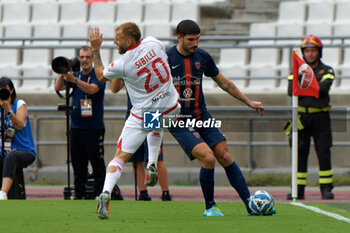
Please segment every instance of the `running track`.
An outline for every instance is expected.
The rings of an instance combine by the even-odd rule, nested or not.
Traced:
[[[316,187],[307,187],[305,195],[306,199],[300,202],[346,202],[350,203],[350,187],[336,187],[333,191],[335,198],[334,200],[321,200],[320,195],[320,190]],[[26,187],[26,194],[28,200],[40,199],[63,200],[63,187],[48,187],[33,186],[29,187]],[[200,187],[184,187],[186,186],[179,187],[175,186],[170,188],[170,192],[173,201],[203,201],[202,193]],[[251,187],[250,192],[263,189],[271,193],[275,200],[275,202],[287,202],[286,196],[291,190],[287,187]],[[238,195],[232,188],[226,187],[215,187],[215,201],[241,201]],[[121,186],[121,192],[125,200],[135,200],[135,191],[133,187],[129,186]],[[152,197],[152,201],[160,201],[161,191],[158,187],[148,188],[149,195]]]

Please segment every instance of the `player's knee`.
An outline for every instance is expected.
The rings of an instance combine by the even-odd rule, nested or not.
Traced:
[[[227,151],[224,152],[216,155],[216,157],[219,163],[224,167],[225,167],[233,163],[234,160],[233,159],[231,156],[231,154]]]
[[[214,168],[215,166],[215,158],[213,154],[209,153],[204,155],[203,155],[201,160],[200,160],[202,167],[207,168]]]

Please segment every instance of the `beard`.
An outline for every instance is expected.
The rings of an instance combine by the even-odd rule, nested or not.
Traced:
[[[126,53],[127,49],[128,48],[118,47],[118,51],[120,55],[121,53],[121,55]]]
[[[182,48],[186,53],[190,54],[194,54],[196,51],[198,47],[196,46],[190,47],[186,46],[184,42],[182,44]]]

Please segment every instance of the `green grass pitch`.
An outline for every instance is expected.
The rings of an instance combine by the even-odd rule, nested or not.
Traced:
[[[280,233],[313,232],[337,233],[350,232],[350,224],[300,207],[293,206],[288,203],[274,203],[278,215],[272,216],[247,216],[243,203],[235,202],[217,202],[218,206],[226,216],[222,217],[203,217],[204,202],[146,202],[124,201],[110,201],[110,220],[99,220],[96,216],[96,201],[88,200],[81,201],[47,200],[11,200],[0,202],[0,232],[7,233],[71,233],[101,233],[105,232],[112,233],[116,232],[121,233],[145,233],[149,232],[156,233],[221,233],[225,232],[254,233],[267,233],[276,232]],[[350,203],[310,203],[306,205],[312,205],[327,211],[335,213],[350,219]]]

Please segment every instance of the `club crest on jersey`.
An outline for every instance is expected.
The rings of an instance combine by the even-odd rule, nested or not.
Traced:
[[[146,129],[160,129],[161,127],[161,114],[158,109],[156,112],[149,112],[151,111],[144,112],[143,117],[143,128]]]
[[[198,132],[194,132],[193,135],[198,139],[200,139],[200,134]]]
[[[200,68],[200,64],[201,66],[200,62],[195,62],[195,66],[197,69],[198,71]]]
[[[191,88],[186,88],[183,92],[183,96],[186,98],[190,98],[192,96],[193,92]]]

